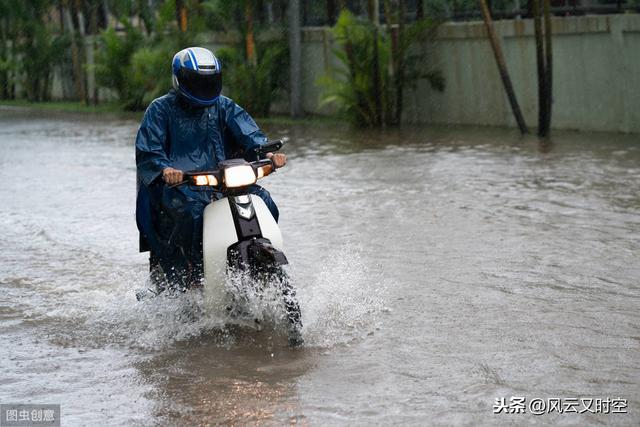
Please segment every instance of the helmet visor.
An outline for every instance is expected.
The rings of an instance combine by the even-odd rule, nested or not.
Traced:
[[[198,71],[184,68],[179,71],[178,82],[186,92],[195,97],[207,101],[211,101],[221,94],[221,73],[209,74],[200,74]]]

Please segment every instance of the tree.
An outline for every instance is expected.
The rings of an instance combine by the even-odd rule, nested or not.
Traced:
[[[388,20],[385,30],[378,28],[371,19],[366,20],[355,16],[347,10],[342,11],[333,30],[333,34],[338,47],[333,51],[340,63],[338,67],[331,67],[330,73],[320,78],[319,83],[323,89],[321,104],[336,104],[340,113],[346,115],[347,119],[357,126],[369,127],[396,126],[401,122],[404,90],[415,86],[419,80],[427,80],[435,90],[444,90],[444,78],[438,70],[431,69],[425,62],[426,58],[424,54],[412,49],[418,41],[431,39],[435,34],[438,23],[430,19],[423,19],[409,26],[403,23],[404,17],[402,3],[395,3],[395,10],[390,2],[385,7],[385,14]]]
[[[61,6],[63,11],[64,23],[65,32],[69,35],[69,39],[71,43],[71,56],[73,67],[73,79],[76,91],[76,96],[82,100],[87,101],[86,80],[84,65],[85,61],[84,48],[83,24],[81,16],[81,12],[78,12],[79,8],[79,0],[73,6],[69,0],[62,0]],[[73,15],[79,13],[76,17],[78,24],[78,28],[76,31]]]
[[[513,88],[501,47],[494,30],[490,12],[486,2],[486,0],[479,0],[480,5],[485,24],[489,40],[491,44],[499,71],[507,96],[509,100],[514,117],[522,134],[528,133],[528,129],[523,117]]]
[[[239,0],[231,2],[223,0],[209,0],[203,4],[208,14],[208,20],[210,27],[222,30],[234,35],[239,35],[237,43],[232,46],[217,49],[216,54],[222,63],[224,91],[253,115],[268,117],[272,103],[283,91],[288,86],[289,52],[285,34],[285,28],[275,28],[261,16],[261,7],[265,2],[257,0]],[[271,2],[276,6],[281,3],[287,5],[285,0]],[[270,35],[266,33],[267,24],[269,24]]]
[[[47,13],[53,5],[53,1],[41,0],[35,0],[28,2],[13,0],[2,0],[0,4],[0,9],[3,13],[1,58],[0,56],[0,81],[3,85],[2,93],[8,97],[15,97],[15,84],[20,83],[27,98],[32,101],[42,101],[50,98],[51,84],[52,75],[54,66],[63,60],[67,40],[62,36],[55,33],[47,17]]]
[[[16,9],[14,5],[15,1],[1,0],[0,5],[0,97],[6,99],[11,99],[15,97],[15,75],[17,64],[14,58],[15,42],[14,44],[16,30],[14,25]]]
[[[133,9],[137,13],[143,9],[120,8],[116,15],[125,29],[123,36],[118,35],[112,27],[102,32],[99,43],[101,47],[96,54],[96,82],[102,87],[114,90],[126,110],[139,110],[145,108],[153,99],[167,92],[171,87],[170,60],[176,52],[186,47],[194,45],[203,28],[199,0],[185,0],[178,3],[174,0],[164,0],[153,19],[148,17],[144,26],[147,34],[133,25],[129,19],[129,15]],[[188,23],[176,18],[190,16]],[[184,12],[177,13],[177,6],[184,9]]]

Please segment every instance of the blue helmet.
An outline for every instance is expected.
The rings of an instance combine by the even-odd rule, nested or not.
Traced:
[[[172,63],[173,85],[174,89],[187,99],[191,103],[200,107],[207,107],[213,105],[220,94],[222,85],[221,76],[221,67],[219,61],[210,50],[199,47],[190,47],[182,50],[175,54]]]

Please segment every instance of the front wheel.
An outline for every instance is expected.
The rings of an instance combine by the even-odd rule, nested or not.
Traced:
[[[279,267],[281,278],[281,287],[280,291],[282,295],[285,311],[289,325],[289,345],[295,347],[302,345],[303,341],[301,333],[302,325],[300,305],[297,299],[295,289],[291,284],[288,276],[281,266]]]
[[[302,319],[300,306],[296,296],[296,291],[292,284],[288,275],[282,266],[276,266],[272,265],[268,267],[262,266],[258,268],[253,268],[253,275],[257,283],[265,283],[276,287],[277,297],[281,300],[286,319],[288,334],[288,338],[290,347],[298,347],[302,345],[304,341],[302,337]]]

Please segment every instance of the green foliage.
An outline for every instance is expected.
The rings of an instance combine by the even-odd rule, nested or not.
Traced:
[[[217,31],[234,32],[240,36],[235,46],[220,48],[215,52],[222,64],[224,93],[232,98],[252,115],[265,117],[269,115],[272,102],[283,93],[288,81],[289,59],[288,44],[285,37],[279,41],[266,41],[265,25],[258,12],[262,2],[258,0],[240,0],[231,2],[223,0],[209,0],[204,3],[204,9],[207,13],[207,21],[211,27]],[[247,50],[248,38],[256,39],[254,60],[250,59]],[[279,3],[286,3],[283,0],[273,2],[275,8]]]
[[[166,93],[172,87],[170,61],[173,56],[174,52],[163,46],[145,47],[136,51],[131,60],[130,73],[132,88],[136,96],[133,98],[140,103],[129,105],[130,109],[140,109],[151,103],[156,98]]]
[[[375,126],[375,120],[374,77],[371,66],[374,53],[374,27],[370,22],[356,17],[348,11],[342,11],[333,30],[334,37],[341,49],[333,50],[341,66],[332,68],[331,73],[319,79],[319,83],[323,88],[323,93],[321,105],[334,104],[338,107],[338,111],[346,116],[349,121],[358,126]],[[382,64],[388,62],[388,43],[384,43],[381,36],[377,38],[378,49]],[[382,81],[383,87],[388,82]]]
[[[268,44],[258,44],[256,50],[259,52],[255,66],[246,59],[243,48],[237,47],[219,48],[216,53],[222,62],[223,70],[223,82],[226,95],[232,98],[240,105],[253,115],[268,117],[272,101],[277,98],[279,91],[286,86],[286,79],[288,75],[288,45],[283,42],[272,42]]]
[[[171,86],[170,61],[175,52],[187,46],[199,45],[198,38],[207,26],[214,31],[240,34],[239,42],[232,47],[215,52],[222,58],[224,73],[224,93],[232,97],[253,114],[268,116],[272,102],[283,93],[288,81],[288,45],[285,37],[279,37],[270,17],[271,12],[282,16],[288,0],[269,0],[269,10],[262,0],[184,0],[180,2],[187,10],[188,21],[187,32],[180,31],[177,24],[176,0],[83,0],[79,2],[56,0],[0,0],[0,14],[4,19],[0,34],[0,96],[13,97],[14,87],[23,88],[30,99],[45,99],[49,97],[53,68],[64,60],[66,75],[74,79],[86,77],[77,72],[75,61],[72,75],[70,42],[76,37],[75,46],[82,46],[85,41],[77,30],[49,27],[49,22],[54,22],[62,11],[71,14],[73,22],[78,25],[78,12],[83,12],[86,21],[90,16],[89,11],[104,5],[118,24],[118,32],[112,25],[98,35],[93,69],[98,87],[109,89],[126,109],[133,110],[144,108],[153,98],[167,91]],[[84,61],[83,49],[79,49],[79,62]],[[253,46],[254,55],[249,55],[248,46]],[[130,21],[138,18],[135,27]],[[273,42],[274,37],[283,41]]]
[[[210,29],[216,32],[221,31],[239,31],[244,38],[248,29],[247,22],[247,12],[251,11],[252,17],[253,31],[260,33],[274,26],[268,22],[264,13],[265,0],[205,0],[203,3],[203,10],[207,16],[207,23]],[[283,10],[287,7],[289,0],[269,0],[271,10]]]
[[[8,58],[0,58],[0,73],[5,73],[10,72],[16,69],[18,64],[17,62]]]
[[[96,80],[99,86],[113,90],[126,110],[143,110],[153,99],[167,92],[171,87],[171,61],[175,53],[184,48],[195,44],[198,34],[203,30],[203,21],[195,12],[197,8],[197,0],[187,2],[192,12],[187,31],[181,32],[177,27],[175,21],[175,0],[166,0],[160,5],[157,16],[146,24],[152,30],[150,36],[146,36],[138,29],[132,26],[125,17],[121,19],[125,30],[123,35],[117,34],[113,28],[106,29],[100,36],[100,48],[96,56]],[[126,1],[119,5],[126,10]]]
[[[138,30],[125,21],[125,32],[123,36],[118,35],[113,28],[109,28],[102,32],[100,36],[99,43],[100,47],[96,54],[95,63],[95,71],[96,81],[99,86],[113,90],[123,104],[130,108],[134,108],[141,103],[141,98],[135,89],[130,79],[130,70],[132,57],[143,41],[143,36]]]
[[[25,32],[25,36],[17,45],[16,51],[21,58],[18,69],[23,77],[22,82],[23,87],[29,100],[34,101],[47,100],[50,96],[50,89],[53,67],[64,59],[64,54],[68,40],[62,36],[55,36],[51,30],[46,26],[35,25],[28,29],[24,28]]]
[[[96,55],[95,71],[96,75],[96,81],[99,86],[113,90],[126,110],[138,110],[143,109],[155,98],[167,92],[171,87],[171,71],[170,62],[176,50],[174,43],[164,43],[160,40],[147,39],[136,29],[127,24],[127,30],[123,36],[117,35],[113,29],[107,29],[101,35],[100,40],[101,48]]]
[[[0,81],[2,85],[2,95],[7,96],[8,92],[7,87],[17,83],[21,85],[28,99],[34,101],[45,100],[50,97],[51,81],[54,66],[64,60],[64,54],[68,41],[64,36],[57,35],[54,30],[47,22],[46,13],[52,5],[52,1],[44,0],[35,0],[28,2],[13,0],[0,0],[0,14],[4,18],[0,43]],[[13,40],[9,45],[8,40]]]
[[[430,20],[422,20],[396,34],[397,42],[394,46],[392,33],[376,27],[369,21],[355,16],[348,11],[342,11],[333,30],[334,37],[339,47],[334,53],[339,62],[338,66],[331,68],[330,73],[317,80],[323,90],[321,105],[332,104],[355,126],[370,127],[379,125],[377,107],[379,103],[382,116],[380,121],[385,125],[399,125],[402,108],[402,92],[407,87],[414,87],[420,79],[427,79],[436,90],[444,89],[444,79],[438,70],[423,71],[424,56],[412,52],[412,47],[416,41],[433,34],[437,24]],[[376,46],[379,60],[379,71],[380,89],[379,100],[376,99],[374,58]]]

